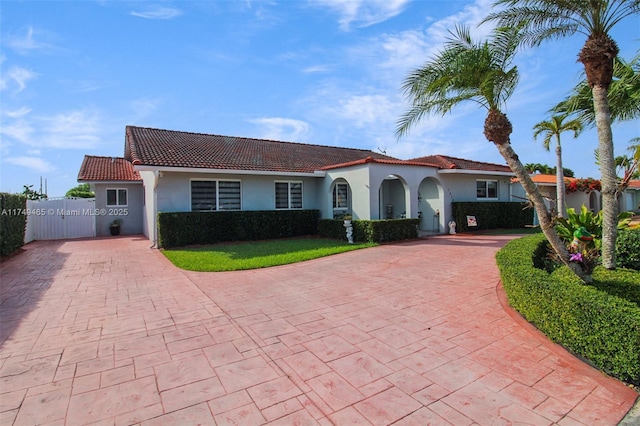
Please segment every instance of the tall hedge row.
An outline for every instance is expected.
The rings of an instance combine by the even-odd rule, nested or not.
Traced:
[[[533,258],[547,252],[539,247],[548,245],[542,233],[510,241],[496,256],[503,284],[510,304],[527,319],[551,339],[590,361],[597,367],[621,379],[634,383],[640,383],[640,306],[606,291],[608,282],[597,282],[604,279],[594,272],[595,285],[585,285],[564,266],[551,274],[533,265],[543,263]]]
[[[452,212],[453,220],[457,223],[457,232],[503,228],[513,229],[522,228],[533,223],[533,209],[528,207],[528,203],[514,202],[452,202]],[[475,216],[477,224],[476,228],[467,226],[467,216]]]
[[[353,237],[355,242],[371,242],[376,243],[412,239],[418,237],[418,231],[419,219],[394,219],[390,220],[352,220],[353,232]],[[343,220],[321,219],[319,223],[318,234],[323,237],[346,240],[346,231]]]
[[[20,194],[16,194],[0,193],[0,256],[7,256],[24,245],[26,221],[26,197]]]
[[[190,245],[209,244],[232,241],[245,241],[283,238],[318,234],[318,222],[320,214],[318,210],[271,210],[269,211],[230,211],[208,212],[163,212],[158,214],[159,238],[159,246],[165,248],[170,248]]]

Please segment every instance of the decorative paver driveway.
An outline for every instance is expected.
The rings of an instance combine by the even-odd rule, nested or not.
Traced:
[[[196,273],[177,270],[143,237],[29,243],[24,253],[2,264],[0,311],[0,425],[45,424],[155,425],[226,424],[311,424],[488,425],[509,424],[614,425],[629,411],[638,395],[623,384],[597,372],[540,336],[503,306],[494,254],[510,237],[456,235],[376,247],[297,264],[254,271],[222,273]]]

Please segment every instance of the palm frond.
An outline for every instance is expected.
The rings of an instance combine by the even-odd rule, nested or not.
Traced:
[[[490,39],[483,41],[475,41],[471,36],[469,26],[455,26],[441,51],[427,62],[424,66],[409,73],[401,87],[402,92],[412,105],[397,121],[396,136],[400,137],[406,135],[411,127],[427,115],[448,113],[458,104],[467,101],[474,102],[488,110],[500,110],[514,91],[520,78],[516,66],[509,67],[512,61],[519,43],[519,32],[511,30],[497,30]]]

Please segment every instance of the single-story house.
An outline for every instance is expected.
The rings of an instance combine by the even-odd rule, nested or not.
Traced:
[[[526,197],[520,184],[512,182],[514,175],[508,166],[467,160],[443,155],[431,155],[408,160],[402,160],[368,150],[186,132],[126,126],[124,156],[120,158],[86,156],[80,169],[77,182],[90,184],[96,195],[96,209],[104,211],[107,215],[97,217],[97,235],[108,235],[108,224],[116,218],[122,219],[122,234],[142,233],[156,243],[158,212],[294,209],[318,209],[324,218],[333,218],[348,213],[356,219],[420,218],[420,228],[433,233],[444,233],[451,218],[451,202],[456,201],[524,201]]]
[[[590,210],[596,212],[601,210],[602,197],[599,190],[585,191],[577,191],[565,190],[565,200],[566,208],[573,208],[579,212],[583,204]],[[557,195],[556,188],[556,175],[544,174],[536,174],[532,176],[533,182],[537,185],[541,194],[548,203],[548,205],[553,211],[557,211],[556,204],[556,199]],[[576,178],[564,177],[565,187],[574,187],[570,184],[581,181]]]
[[[627,211],[633,211],[640,214],[640,180],[631,180],[628,186],[625,190],[622,197],[621,202],[621,209]]]
[[[578,212],[583,204],[592,211],[597,212],[602,209],[602,195],[598,189],[592,190],[586,190],[589,186],[589,182],[599,182],[593,179],[589,180],[570,177],[565,177],[565,203],[567,208],[573,208]],[[623,192],[618,201],[618,207],[620,212],[627,211],[640,211],[640,180],[631,180],[628,186]],[[555,210],[556,196],[556,175],[536,174],[531,177],[533,181],[538,186],[541,193],[549,203],[549,206]],[[571,190],[574,188],[580,188],[583,190]]]

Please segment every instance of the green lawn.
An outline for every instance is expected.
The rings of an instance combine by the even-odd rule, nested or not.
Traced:
[[[289,239],[220,244],[208,246],[163,250],[164,255],[176,266],[182,269],[194,271],[209,272],[244,270],[261,268],[298,262],[377,245],[373,243],[347,244],[347,242],[320,238],[301,238],[299,239]]]

